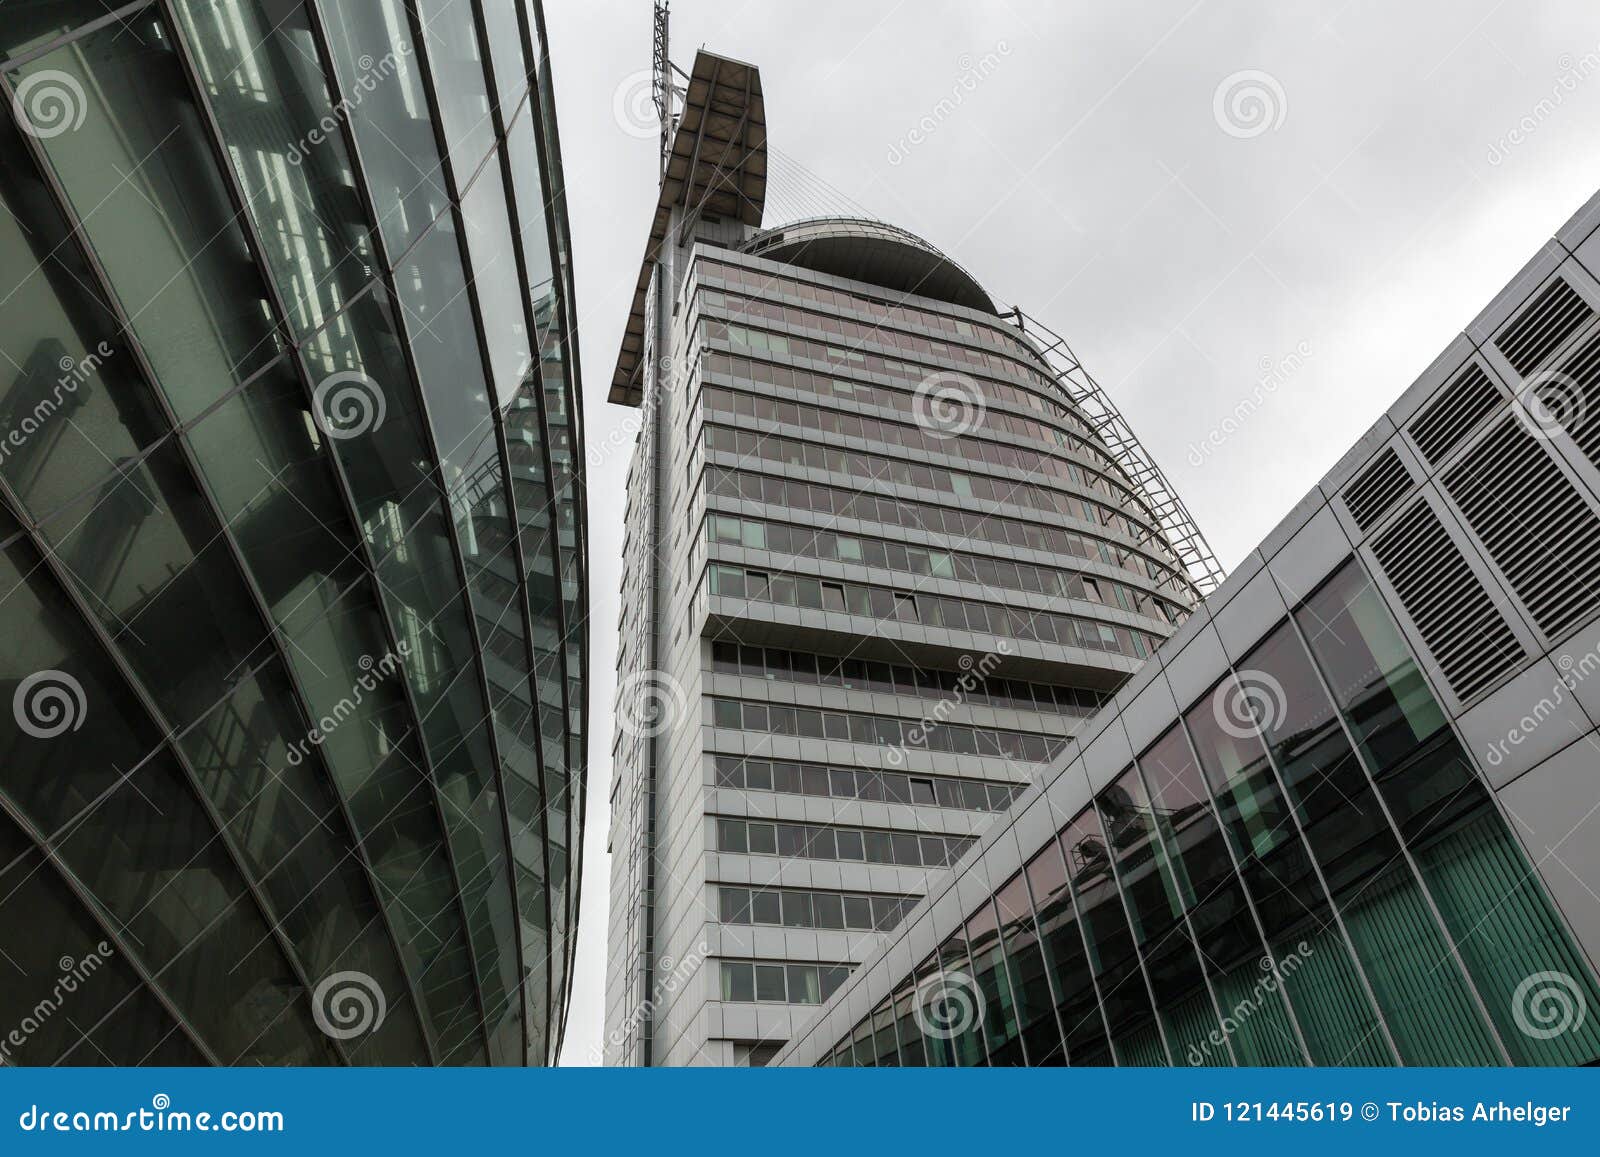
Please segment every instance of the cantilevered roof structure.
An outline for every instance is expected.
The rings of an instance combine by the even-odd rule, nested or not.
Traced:
[[[766,126],[760,76],[757,67],[703,51],[698,52],[686,86],[665,160],[659,194],[608,398],[613,403],[636,406],[642,402],[641,358],[644,346],[645,304],[653,267],[664,244],[673,210],[678,207],[697,215],[737,220],[756,228],[761,222],[767,187]]]

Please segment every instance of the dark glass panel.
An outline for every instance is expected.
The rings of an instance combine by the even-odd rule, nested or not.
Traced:
[[[1141,951],[1167,1041],[1175,1060],[1218,1065],[1229,1063],[1232,1055],[1225,1046],[1204,1047],[1219,1037],[1221,1028],[1193,941],[1183,917],[1184,906],[1162,844],[1156,835],[1155,819],[1137,769],[1130,768],[1096,798],[1097,809],[1127,905],[1136,943]]]
[[[1295,614],[1407,845],[1514,1062],[1532,1065],[1585,1063],[1600,1055],[1600,1023],[1578,1022],[1559,1034],[1528,1033],[1516,1018],[1528,1009],[1530,976],[1568,977],[1571,991],[1590,1008],[1600,1007],[1600,990],[1526,858],[1454,736],[1384,604],[1360,567],[1352,560]]]
[[[1434,916],[1402,855],[1400,845],[1292,626],[1285,622],[1240,665],[1241,694],[1250,702],[1302,823],[1403,1060],[1412,1064],[1495,1064],[1500,1054]],[[1246,718],[1235,705],[1231,718]]]
[[[1059,834],[1091,964],[1109,1028],[1117,1064],[1163,1066],[1170,1062],[1153,1010],[1126,913],[1113,876],[1110,857],[1095,813],[1085,808]]]
[[[1155,806],[1152,811],[1187,910],[1201,956],[1210,977],[1236,1059],[1245,1065],[1297,1065],[1305,1061],[1279,990],[1281,982],[1254,923],[1185,733],[1175,725],[1137,760]],[[1208,1042],[1211,1054],[1224,1052],[1213,1042]]]

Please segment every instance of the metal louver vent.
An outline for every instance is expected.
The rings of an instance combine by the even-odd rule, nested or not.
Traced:
[[[1524,650],[1426,500],[1418,502],[1373,543],[1373,553],[1458,699],[1468,701],[1515,670],[1525,658]]]
[[[1392,447],[1385,447],[1367,469],[1346,487],[1343,497],[1350,514],[1363,531],[1369,530],[1385,512],[1394,506],[1412,488],[1412,480],[1409,472]]]
[[[1480,366],[1472,364],[1449,385],[1411,423],[1409,431],[1418,448],[1431,464],[1436,465],[1502,402],[1501,394]]]
[[[1594,312],[1571,285],[1558,276],[1549,286],[1542,290],[1494,342],[1517,372],[1525,376],[1539,365],[1559,345],[1593,316]]]
[[[1533,435],[1516,419],[1506,419],[1444,476],[1444,484],[1491,556],[1546,635],[1554,639],[1593,615],[1600,593],[1600,521]]]
[[[1541,402],[1546,421],[1556,422],[1563,426],[1579,448],[1593,464],[1600,468],[1600,334],[1583,343],[1557,370],[1531,389]]]

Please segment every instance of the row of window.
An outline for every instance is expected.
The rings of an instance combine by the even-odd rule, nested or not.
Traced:
[[[827,710],[818,708],[712,698],[714,727],[912,750],[998,757],[1027,762],[1043,762],[1058,755],[1066,741],[1059,737],[940,722],[904,720],[896,717]]]
[[[1160,639],[1136,630],[1044,611],[1034,612],[924,593],[913,594],[885,588],[743,569],[724,564],[707,566],[709,594],[838,612],[884,620],[920,624],[1108,652],[1143,659],[1149,657]]]
[[[1144,576],[1181,594],[1185,606],[1190,598],[1189,587],[1173,570],[1115,543],[1052,526],[955,508],[878,495],[861,491],[713,466],[707,469],[707,493],[778,507],[811,511],[912,529],[1083,558]]]
[[[1600,1025],[1570,1016],[1557,1032],[1528,1031],[1529,977],[1559,976],[1570,1008],[1600,1001],[1600,986],[1459,743],[1381,599],[1353,560],[1267,637],[987,901],[832,1053],[833,1064],[1572,1065],[1600,1060]],[[947,1042],[917,1029],[917,988],[954,972],[972,980],[984,1009],[970,1030]]]
[[[722,884],[718,888],[720,921],[725,924],[757,925],[830,930],[891,931],[919,901],[920,897],[861,893],[846,893],[784,888],[752,888]]]
[[[964,499],[1015,505],[1066,516],[1117,531],[1161,558],[1169,557],[1165,541],[1128,520],[1122,514],[1069,493],[1023,481],[966,474],[903,459],[773,435],[759,431],[707,424],[705,428],[705,450],[738,455],[741,465],[748,461],[765,461],[939,491]]]
[[[780,523],[708,513],[706,520],[706,541],[771,551],[786,555],[858,564],[866,567],[928,577],[956,580],[991,587],[1094,602],[1175,624],[1179,618],[1178,611],[1144,591],[1107,579],[1030,564]]]
[[[1092,689],[1041,684],[991,675],[985,677],[976,664],[970,671],[931,670],[870,660],[837,657],[716,641],[711,646],[713,670],[720,673],[906,696],[1056,714],[1089,715],[1109,697]]]
[[[813,1005],[823,1003],[841,986],[851,970],[849,965],[822,965],[723,961],[720,970],[720,996],[724,1002],[768,1002]]]
[[[1001,811],[1025,789],[1025,785],[934,775],[912,775],[904,773],[786,761],[720,756],[716,760],[716,781],[718,786],[842,799],[863,800],[980,811]]]
[[[922,834],[813,824],[780,823],[717,817],[717,851],[730,853],[933,868],[952,866],[977,841],[970,837]]]
[[[891,411],[918,414],[919,390],[884,387],[768,360],[715,351],[706,355],[702,364],[706,378],[758,383],[802,392],[842,402],[851,408],[868,405]],[[1025,437],[1075,451],[1090,460],[1098,471],[1113,475],[1119,470],[1103,447],[1063,405],[1056,408],[1048,424],[993,408],[988,403],[999,401],[1020,403],[1024,391],[1004,383],[973,379],[973,385],[982,391],[984,404],[979,406],[973,398],[964,412],[974,427],[997,437]]]
[[[1011,443],[937,433],[913,422],[899,423],[847,411],[815,406],[707,384],[701,391],[705,413],[743,417],[762,424],[780,423],[799,427],[825,435],[865,439],[874,445],[897,446],[919,458],[929,454],[955,456],[992,467],[1015,469],[1031,477],[1056,479],[1080,491],[1103,495],[1110,505],[1077,496],[1077,512],[1092,523],[1114,526],[1136,540],[1148,539],[1156,531],[1127,517],[1127,510],[1144,510],[1141,504],[1124,490],[1059,453],[1041,452]],[[1018,484],[1014,480],[995,479],[1004,489]]]
[[[889,304],[859,294],[829,288],[791,277],[744,268],[706,259],[698,265],[698,276],[709,283],[721,282],[726,286],[754,291],[765,295],[784,294],[834,310],[850,310],[904,325],[917,325],[980,341],[997,349],[1014,349],[1014,339],[998,328],[903,304]]]
[[[1026,380],[1047,399],[1058,388],[1016,339],[994,331],[996,347],[1005,353],[997,354],[954,343],[944,343],[915,334],[859,323],[847,317],[817,313],[737,294],[720,294],[747,315],[798,328],[816,329],[855,341],[849,349],[823,345],[801,338],[790,338],[817,352],[807,355],[899,378],[913,384],[944,367],[925,364],[932,357],[966,365],[961,372],[983,376],[997,384]],[[924,359],[922,365],[860,348],[867,342]],[[701,292],[701,299],[714,306],[715,289]]]

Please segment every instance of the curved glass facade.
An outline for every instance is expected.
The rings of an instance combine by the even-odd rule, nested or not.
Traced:
[[[548,1064],[558,1054],[570,977],[585,760],[585,543],[579,395],[567,224],[540,6],[513,0],[408,5],[396,0],[167,0],[109,11],[100,4],[21,5],[0,36],[0,583],[0,685],[13,709],[0,714],[0,952],[21,971],[0,997],[0,1023],[24,1025],[4,1054],[11,1064]]]

